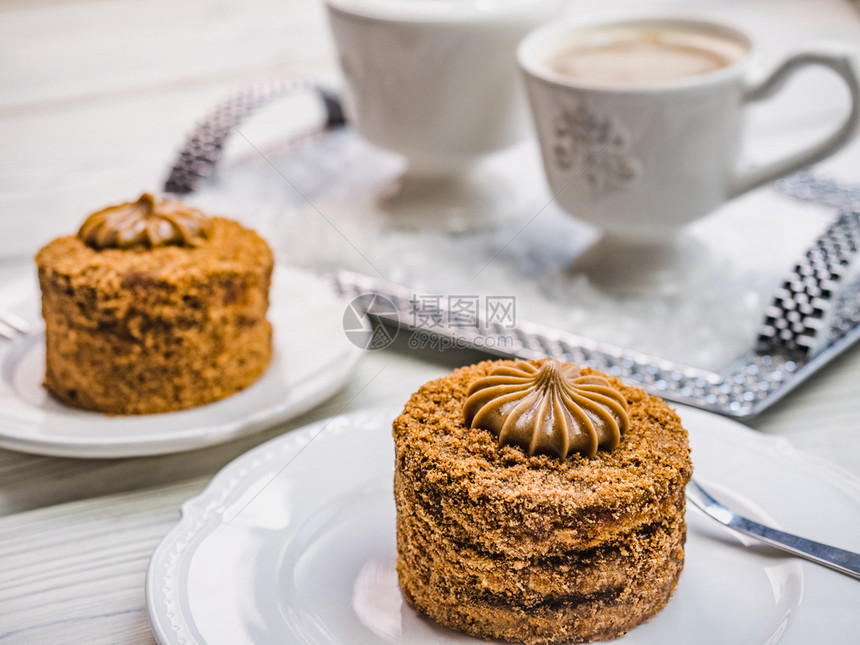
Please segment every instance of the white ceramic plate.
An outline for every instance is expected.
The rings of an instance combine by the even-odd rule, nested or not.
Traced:
[[[153,632],[160,644],[381,644],[438,645],[481,642],[440,627],[418,616],[402,599],[393,567],[395,555],[394,508],[391,484],[394,452],[389,430],[395,411],[372,411],[334,418],[284,435],[250,451],[224,468],[201,495],[183,505],[182,519],[157,548],[150,563],[146,586],[147,608]],[[652,620],[619,639],[623,643],[775,644],[852,643],[860,631],[860,584],[850,578],[741,539],[693,510],[689,512],[685,569],[670,604]],[[697,477],[746,514],[848,548],[860,551],[860,481],[794,449],[785,441],[759,435],[728,419],[684,407],[681,412],[690,431]]]
[[[0,446],[26,452],[58,456],[87,457],[127,457],[177,452],[205,447],[268,428],[304,412],[336,392],[345,382],[362,354],[362,350],[348,341],[341,327],[346,303],[337,298],[323,280],[312,274],[294,268],[278,267],[273,276],[269,317],[273,324],[274,359],[264,375],[249,388],[218,402],[178,412],[127,417],[113,416],[79,410],[63,405],[48,395],[42,385],[44,370],[44,338],[42,333],[34,333],[13,342],[0,342]],[[37,285],[29,282],[6,291],[19,295],[14,310],[25,318],[35,320],[38,302]]]

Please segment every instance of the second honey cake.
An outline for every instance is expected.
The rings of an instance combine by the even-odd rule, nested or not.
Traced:
[[[210,403],[233,394],[255,382],[268,367],[272,354],[272,327],[266,316],[274,257],[267,243],[256,233],[227,218],[211,218],[186,204],[145,194],[135,202],[113,206],[89,216],[77,234],[57,238],[40,250],[37,256],[46,338],[46,387],[57,399],[71,406],[112,414],[145,414],[174,411]]]

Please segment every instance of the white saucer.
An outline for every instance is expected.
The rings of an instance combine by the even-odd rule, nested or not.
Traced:
[[[164,538],[150,561],[146,584],[147,610],[155,638],[163,645],[195,643],[265,644],[380,644],[437,645],[481,642],[437,626],[416,614],[402,598],[393,567],[395,556],[394,511],[392,491],[393,448],[389,428],[396,411],[372,411],[334,418],[285,434],[252,450],[225,467],[201,495],[183,505],[181,522]],[[853,579],[740,538],[696,512],[689,511],[685,569],[670,604],[652,620],[618,639],[625,643],[765,644],[848,643],[860,632],[860,585]],[[690,433],[697,477],[746,514],[845,548],[860,550],[860,480],[792,448],[786,441],[760,435],[732,421],[694,409],[680,409]]]
[[[305,412],[337,391],[346,381],[362,354],[362,350],[348,341],[341,326],[346,303],[337,298],[325,282],[313,274],[293,268],[278,267],[273,276],[269,317],[273,324],[274,353],[272,363],[262,377],[250,387],[221,401],[180,412],[127,417],[106,415],[67,407],[50,397],[42,386],[44,370],[44,337],[42,333],[34,333],[13,342],[0,342],[0,446],[25,452],[57,456],[86,457],[127,457],[177,452],[205,447],[265,429]],[[8,290],[21,296],[13,310],[24,317],[34,319],[38,302],[37,285],[29,284]]]

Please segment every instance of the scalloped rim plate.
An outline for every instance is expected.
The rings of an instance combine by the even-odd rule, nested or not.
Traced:
[[[306,412],[342,388],[364,352],[348,340],[341,326],[346,303],[336,296],[326,281],[307,271],[279,266],[274,270],[269,315],[273,325],[273,360],[265,373],[251,386],[218,402],[186,410],[162,414],[121,417],[74,409],[51,398],[42,386],[44,370],[44,335],[39,331],[0,346],[0,447],[32,453],[68,457],[109,458],[162,454],[203,448],[266,429]],[[29,282],[4,286],[4,291],[17,295],[14,311],[29,321],[37,320],[38,286]]]
[[[147,571],[146,602],[153,633],[162,645],[204,642],[350,644],[406,643],[420,645],[481,642],[440,627],[420,617],[402,599],[395,574],[394,510],[391,483],[394,457],[389,425],[398,411],[385,409],[335,417],[286,434],[245,453],[218,473],[204,492],[182,506],[182,519],[157,547]],[[688,517],[687,561],[678,586],[667,607],[650,621],[618,639],[624,643],[695,642],[699,644],[849,642],[860,632],[860,585],[848,577],[785,555],[739,536],[692,510]],[[697,477],[740,511],[783,528],[854,550],[860,550],[860,480],[822,460],[801,453],[784,440],[758,434],[731,420],[684,406],[679,409],[690,434]]]

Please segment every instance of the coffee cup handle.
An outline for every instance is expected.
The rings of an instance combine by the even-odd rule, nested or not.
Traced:
[[[844,51],[829,51],[823,48],[810,51],[801,52],[791,56],[780,65],[763,81],[750,88],[745,96],[745,102],[754,102],[768,98],[778,92],[795,72],[809,65],[819,65],[833,70],[846,84],[850,93],[851,103],[850,112],[837,130],[822,140],[804,150],[754,169],[741,172],[736,175],[730,189],[730,195],[734,197],[783,176],[815,163],[831,155],[848,143],[860,124],[860,83],[857,70],[851,55]]]

